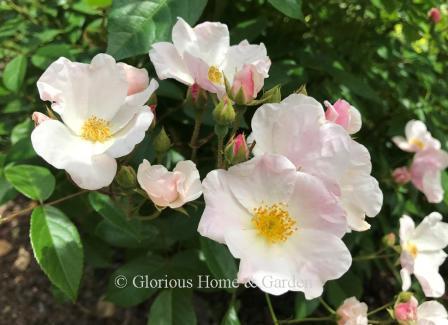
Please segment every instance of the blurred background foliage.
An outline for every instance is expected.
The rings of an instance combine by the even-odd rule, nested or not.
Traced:
[[[273,63],[264,89],[280,84],[284,98],[305,83],[309,94],[320,101],[344,98],[360,110],[363,117],[363,129],[356,136],[358,141],[367,146],[372,156],[373,171],[384,193],[384,206],[379,216],[371,221],[373,227],[369,232],[348,234],[345,239],[354,256],[367,255],[380,249],[382,236],[390,232],[397,232],[398,219],[404,212],[419,220],[433,210],[448,214],[448,196],[437,206],[428,204],[423,196],[410,186],[400,187],[393,183],[391,170],[410,162],[411,156],[398,150],[390,141],[391,137],[403,133],[406,122],[411,119],[419,119],[425,122],[434,136],[447,148],[448,110],[448,5],[437,0],[315,0],[311,1],[291,0],[205,0],[131,1],[89,0],[75,1],[1,0],[0,5],[0,111],[0,167],[11,163],[45,165],[32,149],[29,136],[34,126],[29,116],[35,110],[46,112],[45,103],[39,100],[35,82],[50,63],[60,56],[87,63],[96,53],[108,51],[118,59],[148,69],[154,78],[155,74],[147,54],[152,42],[170,39],[170,32],[177,16],[182,16],[192,23],[210,20],[229,24],[232,45],[244,39],[255,43],[264,42]],[[84,246],[86,268],[106,270],[108,274],[169,274],[174,276],[210,273],[217,277],[231,278],[236,272],[235,264],[226,249],[196,235],[195,229],[201,212],[201,205],[191,208],[190,218],[172,211],[151,223],[140,223],[131,219],[132,227],[140,228],[139,240],[121,233],[95,211],[85,195],[59,206],[79,227]],[[394,259],[356,262],[344,277],[327,285],[324,297],[334,308],[346,297],[355,295],[373,307],[388,302],[400,289]],[[168,166],[189,155],[188,141],[192,131],[193,115],[191,107],[183,107],[186,87],[172,81],[162,81],[158,93],[157,122],[165,127],[173,143],[166,161]],[[263,321],[253,309],[265,308],[260,294],[255,290],[232,295],[226,292],[205,292],[201,291],[193,296],[218,296],[204,301],[211,312],[206,315],[216,323],[224,318],[225,324],[237,324],[236,311],[245,324],[249,319]],[[305,302],[301,294],[289,294],[273,300],[280,317],[303,317],[315,311],[319,316],[324,310],[318,301]],[[191,305],[192,292],[167,290],[158,296],[149,315],[155,320],[166,305],[179,309],[193,322],[197,320]],[[107,298],[118,305],[131,306],[147,300],[155,291],[129,288],[118,290],[109,282]],[[213,168],[215,140],[213,139],[199,151],[201,176]],[[143,157],[154,160],[150,136],[132,155],[129,163],[136,167]],[[52,170],[58,181],[54,198],[76,191],[61,171]],[[0,204],[13,199],[18,195],[0,171]],[[442,19],[437,25],[426,14],[432,6],[442,8]],[[205,137],[214,131],[207,118],[201,134]],[[152,13],[150,9],[156,2],[165,3],[159,12]],[[245,118],[248,126],[253,112],[249,110]],[[448,188],[448,177],[444,176],[444,187]],[[119,208],[126,211],[126,202]],[[221,298],[230,301],[223,304]]]

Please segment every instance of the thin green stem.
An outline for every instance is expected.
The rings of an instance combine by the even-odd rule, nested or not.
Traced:
[[[326,310],[332,314],[334,314],[337,312],[323,300],[321,296],[319,299],[321,303],[325,308]]]
[[[270,299],[269,294],[265,293],[266,300],[271,317],[273,321],[274,325],[278,325],[279,323],[279,322],[276,316]]]
[[[224,138],[225,137],[219,136],[218,135],[218,140],[217,157],[217,168],[224,168],[223,154]]]
[[[334,318],[329,316],[327,317],[313,317],[301,319],[287,320],[285,320],[279,321],[278,325],[279,324],[295,324],[309,322],[315,322],[330,321],[334,320]]]
[[[193,131],[190,142],[189,144],[192,149],[191,158],[192,161],[196,161],[197,153],[198,147],[199,149],[198,141],[200,130],[201,127],[203,114],[205,110],[203,109],[197,109],[195,115],[195,122]]]
[[[381,311],[393,305],[394,303],[395,302],[390,302],[386,304],[373,310],[367,314],[369,316]]]
[[[374,255],[361,256],[355,257],[351,260],[356,261],[361,261],[377,259],[383,259],[391,257],[396,256],[396,254],[388,254],[380,255],[372,254]]]

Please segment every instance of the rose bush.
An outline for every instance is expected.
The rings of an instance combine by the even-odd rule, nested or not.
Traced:
[[[6,22],[0,27],[1,105],[0,203],[25,197],[32,202],[19,211],[0,216],[1,224],[30,216],[30,239],[35,259],[51,283],[55,295],[75,302],[87,275],[107,280],[107,289],[97,297],[122,307],[143,306],[148,309],[148,324],[248,324],[309,322],[347,324],[448,324],[448,315],[444,306],[448,226],[444,217],[448,213],[447,94],[447,6],[433,1],[329,1],[271,0],[265,1],[97,0],[67,1],[36,5],[31,0],[19,5],[10,1],[0,4],[0,16]]]

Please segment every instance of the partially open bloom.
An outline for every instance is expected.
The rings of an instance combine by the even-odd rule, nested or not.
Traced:
[[[428,301],[423,303],[419,306],[417,299],[413,296],[406,302],[402,302],[395,305],[394,310],[394,314],[395,318],[400,325],[448,325],[448,314],[446,310],[443,305],[436,301]]]
[[[441,12],[439,8],[433,7],[428,12],[428,16],[436,25],[441,19]]]
[[[51,108],[60,116],[62,121],[54,119],[38,119],[39,124],[32,133],[31,138],[35,152],[57,169],[65,169],[79,187],[90,190],[95,190],[109,185],[115,176],[117,167],[115,158],[129,154],[137,143],[141,142],[153,119],[153,114],[145,104],[158,85],[154,80],[143,83],[141,79],[132,77],[134,71],[126,65],[118,63],[108,54],[99,54],[88,64],[74,62],[62,57],[50,65],[37,82],[41,99],[52,102]],[[139,74],[147,73],[139,70]],[[129,75],[129,68],[133,71]]]
[[[341,239],[347,227],[344,212],[333,195],[318,178],[296,170],[295,166],[285,157],[278,155],[265,154],[225,170],[215,170],[209,173],[203,182],[204,195],[206,206],[198,227],[199,234],[228,246],[232,255],[241,260],[237,280],[242,284],[251,281],[264,291],[276,295],[282,294],[288,291],[303,291],[308,300],[321,295],[326,281],[338,278],[347,271],[351,263],[350,253]]]
[[[179,161],[172,172],[168,171],[163,165],[152,165],[145,159],[139,166],[137,174],[137,180],[141,187],[148,195],[151,200],[159,207],[179,208],[188,202],[195,200],[201,196],[202,192],[202,188],[200,180],[200,176],[195,164],[191,161]]]
[[[431,148],[417,152],[414,157],[410,170],[412,182],[417,189],[424,193],[428,201],[432,203],[438,203],[442,201],[444,196],[444,191],[442,185],[441,174],[444,169],[448,167],[448,153],[444,151]]]
[[[370,225],[365,220],[365,216],[373,217],[381,210],[383,196],[376,179],[370,175],[372,167],[368,150],[363,146],[352,139],[343,127],[335,123],[326,123],[325,114],[321,104],[311,97],[300,94],[293,94],[277,104],[264,104],[255,113],[252,120],[252,133],[248,142],[256,142],[253,152],[255,156],[265,153],[277,153],[285,156],[292,161],[298,170],[317,176],[323,180],[336,196],[340,196],[341,202],[346,212],[348,223],[351,229],[360,231],[369,229]]]
[[[338,317],[337,325],[367,325],[368,321],[367,314],[368,308],[367,304],[358,301],[354,296],[345,300],[341,306],[337,309],[336,314]]]
[[[411,179],[411,174],[409,170],[406,166],[404,166],[402,167],[397,168],[392,172],[392,176],[395,182],[402,185],[408,183]]]
[[[412,219],[408,216],[404,215],[400,220],[400,242],[402,250],[400,261],[402,268],[400,272],[403,284],[401,288],[405,291],[409,289],[411,285],[411,274],[415,275],[427,297],[439,297],[443,295],[445,291],[445,283],[438,270],[440,266],[445,260],[447,256],[443,250],[448,244],[448,224],[441,221],[442,217],[438,212],[434,212],[429,215],[416,227]]]
[[[340,125],[346,129],[349,134],[355,134],[361,129],[362,125],[362,121],[360,112],[356,108],[346,101],[342,99],[338,99],[333,105],[329,102],[325,100],[324,104],[326,108],[325,116],[328,121],[333,122]]]
[[[440,143],[437,139],[433,138],[431,134],[427,129],[426,125],[422,122],[417,120],[410,120],[406,125],[405,130],[405,134],[406,138],[400,136],[396,136],[392,138],[393,141],[401,150],[409,152],[416,152],[424,150],[429,148],[438,149],[441,147]]]
[[[220,98],[226,93],[225,80],[237,91],[241,87],[246,98],[254,98],[261,89],[264,83],[264,79],[268,77],[268,73],[271,63],[266,51],[265,44],[253,45],[244,40],[239,45],[230,46],[229,30],[225,24],[214,22],[205,22],[198,25],[193,28],[180,17],[172,30],[172,43],[166,42],[155,43],[149,54],[151,60],[160,79],[174,78],[180,82],[190,86],[196,84],[209,92],[217,93]]]

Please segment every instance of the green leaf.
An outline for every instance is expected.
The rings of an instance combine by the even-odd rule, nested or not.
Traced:
[[[130,235],[124,231],[107,220],[103,220],[99,222],[95,229],[95,234],[110,245],[118,247],[131,248],[143,248],[153,244],[157,238],[158,230],[155,226],[150,223],[146,222],[142,222],[138,220],[131,220],[130,222],[135,229],[139,229],[139,236]]]
[[[302,293],[297,293],[295,299],[295,319],[303,319],[310,315],[316,310],[320,303],[319,299],[318,298],[310,300],[305,299],[304,294]]]
[[[150,325],[193,325],[197,323],[196,315],[195,315],[192,303],[192,291],[185,289],[167,289],[162,291],[152,305],[150,311],[147,324]]]
[[[203,253],[205,257],[205,261],[209,268],[212,274],[218,279],[228,279],[232,281],[237,278],[237,268],[234,259],[227,248],[223,245],[209,239],[201,236],[200,238],[201,248]],[[235,290],[232,288],[227,288],[225,289],[231,292]]]
[[[139,239],[139,232],[135,225],[129,222],[121,209],[116,206],[110,198],[109,196],[96,192],[92,192],[88,194],[90,203],[94,210],[104,217],[106,220],[118,228],[123,232],[132,237]]]
[[[187,1],[171,0],[117,0],[113,2],[108,21],[108,47],[107,52],[115,57],[117,60],[141,54],[147,53],[154,42],[165,41],[171,39],[171,29],[176,22],[178,17],[185,19],[188,23],[193,24],[199,19],[207,3],[207,0],[191,0]]]
[[[73,55],[72,55],[70,50],[70,46],[66,44],[52,44],[50,45],[44,46],[38,49],[35,54],[31,57],[31,61],[33,65],[41,69],[45,69],[54,61],[60,57],[65,57],[69,59],[73,59]]]
[[[6,88],[14,92],[18,92],[22,86],[25,76],[27,68],[27,58],[23,55],[19,55],[8,63],[4,69],[3,76],[3,82]]]
[[[276,9],[285,15],[289,17],[294,19],[303,20],[302,4],[302,0],[268,0],[271,5]]]
[[[163,270],[165,266],[165,261],[160,257],[156,255],[150,255],[137,258],[120,267],[111,275],[106,294],[106,299],[111,302],[123,307],[127,307],[139,304],[148,298],[159,289],[156,287],[149,286],[149,281],[152,279],[163,279]],[[145,279],[148,279],[148,286],[146,287]]]
[[[14,187],[19,192],[31,199],[43,201],[50,197],[54,190],[55,186],[55,179],[49,170],[43,167],[30,165],[10,165],[5,168],[5,177]]]
[[[29,138],[31,133],[33,129],[34,124],[31,119],[27,118],[22,122],[16,125],[13,129],[11,133],[11,143],[14,144],[21,140],[25,138]]]
[[[241,324],[239,320],[235,306],[232,303],[228,309],[221,322],[221,325],[239,325]]]
[[[82,274],[83,266],[83,250],[80,238],[77,230],[74,224],[59,210],[50,206],[44,206],[35,208],[32,214],[31,219],[30,237],[34,254],[37,261],[52,283],[67,295],[72,301],[76,300]]]

